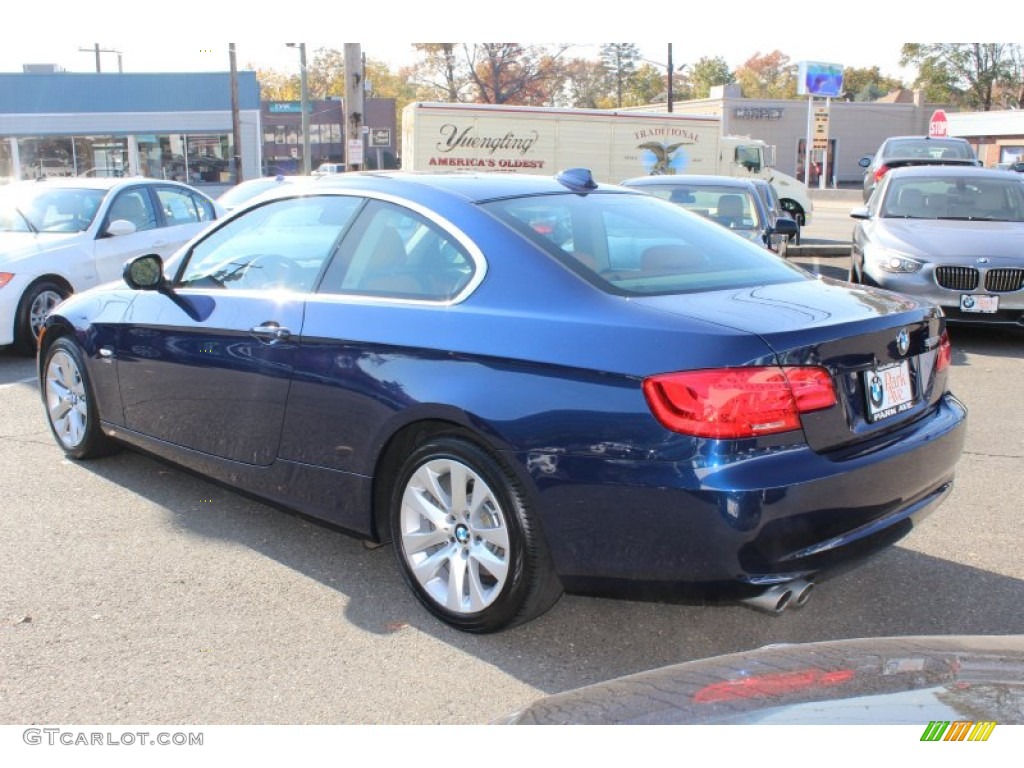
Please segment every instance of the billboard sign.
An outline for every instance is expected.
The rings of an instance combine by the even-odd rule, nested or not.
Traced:
[[[825,97],[840,97],[843,92],[843,64],[803,61],[798,63],[798,94],[803,95]]]

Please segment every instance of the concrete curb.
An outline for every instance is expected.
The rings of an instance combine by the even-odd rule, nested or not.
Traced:
[[[850,242],[834,241],[817,241],[804,239],[799,246],[791,244],[787,247],[787,256],[834,258],[843,257],[849,257],[851,253],[851,246]]]

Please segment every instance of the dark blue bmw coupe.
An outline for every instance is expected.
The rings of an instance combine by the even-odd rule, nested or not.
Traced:
[[[489,632],[527,621],[551,607],[563,592],[765,600],[776,609],[803,602],[813,578],[893,543],[949,493],[964,439],[966,410],[946,388],[951,352],[941,310],[911,297],[817,278],[689,212],[640,192],[598,184],[577,169],[554,178],[495,174],[355,174],[279,189],[205,231],[165,264],[155,255],[138,257],[125,266],[124,281],[75,295],[49,315],[40,345],[39,372],[48,421],[66,455],[92,459],[124,443],[375,542],[392,542],[405,580],[429,612],[462,631]]]

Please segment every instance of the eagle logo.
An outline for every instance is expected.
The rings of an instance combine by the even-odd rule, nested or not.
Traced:
[[[642,158],[649,175],[673,175],[685,169],[689,162],[688,153],[679,150],[688,142],[668,144],[650,141],[638,145],[638,149],[643,150]]]

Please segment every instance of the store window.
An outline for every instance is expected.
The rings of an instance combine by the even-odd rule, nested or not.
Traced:
[[[14,178],[13,159],[11,155],[10,141],[6,138],[0,138],[0,183],[7,183],[5,182]]]
[[[122,176],[128,172],[128,155],[127,138],[123,136],[80,136],[76,137],[27,137],[18,139],[18,148],[21,178],[88,176]]]
[[[233,147],[232,137],[228,134],[170,134],[154,137],[159,145],[160,173],[153,176],[192,184],[207,183],[220,183],[231,180],[231,162]],[[155,149],[150,154],[155,156]]]

